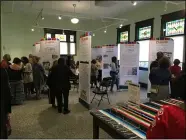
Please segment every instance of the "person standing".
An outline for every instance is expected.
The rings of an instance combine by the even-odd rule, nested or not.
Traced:
[[[159,60],[164,56],[163,52],[157,52],[157,59],[150,64],[150,70],[152,70],[152,68],[157,68],[159,65]]]
[[[68,108],[68,104],[69,90],[71,89],[70,78],[70,77],[75,76],[68,66],[65,63],[65,59],[63,58],[59,58],[58,60],[58,64],[51,72],[51,80],[55,88],[55,92],[57,97],[57,102],[58,112],[62,114],[62,110],[65,115],[66,114],[70,113],[70,110]],[[62,98],[64,98],[64,105],[63,111],[62,109]]]
[[[170,65],[170,62],[168,58],[166,57],[162,57],[159,61],[159,67],[155,68],[154,68],[150,71],[149,78],[149,79],[151,83],[151,89],[150,100],[157,101],[157,100],[161,100],[169,98],[169,85],[171,78],[171,74],[169,69]]]
[[[41,89],[44,84],[44,70],[41,64],[39,64],[39,60],[40,58],[36,56],[34,56],[33,59],[33,67],[32,65],[33,71],[33,79],[34,87],[36,91],[36,99],[40,99]]]
[[[26,57],[22,57],[23,69],[23,77],[24,87],[25,97],[28,98],[30,96],[31,92],[32,85],[33,81],[33,77],[32,66],[30,62],[29,64],[29,59]]]
[[[16,57],[15,59],[14,57],[13,64],[9,66],[8,73],[10,82],[11,92],[13,98],[12,99],[12,104],[14,104],[18,105],[23,104],[23,103],[25,99],[24,92],[23,77],[22,79],[23,70],[21,64],[21,59],[20,59]]]
[[[96,61],[94,58],[91,62],[91,88],[93,88],[93,84],[96,88],[97,86],[97,79],[98,67],[96,65]]]
[[[113,91],[113,87],[115,83],[117,87],[117,90],[119,90],[119,85],[118,74],[118,70],[117,59],[115,56],[113,57],[112,58],[111,68],[110,75],[112,79],[111,87],[110,91],[112,92]]]
[[[10,64],[11,66],[10,60],[11,62],[11,58],[9,54],[5,54],[3,57],[3,60],[1,62],[1,68],[8,68],[9,66]]]
[[[181,75],[179,79],[177,79],[178,85],[178,95],[183,102],[181,104],[177,105],[163,105],[156,115],[154,120],[148,129],[146,134],[146,138],[149,139],[186,139],[186,131],[185,133],[186,127],[186,118],[185,120],[186,112],[186,103],[185,84],[186,80],[185,82],[186,77],[185,73]]]
[[[175,59],[173,63],[174,63],[174,65],[170,67],[170,70],[173,77],[177,77],[181,72],[181,67],[179,66],[180,62],[180,60],[179,59]]]
[[[9,121],[11,110],[11,95],[9,81],[7,70],[4,68],[0,68],[1,74],[1,100],[0,105],[1,103],[0,107],[1,113],[0,117],[1,117],[0,121],[1,121],[0,125],[1,127],[0,132],[1,130],[0,134],[0,138],[3,139],[7,139],[10,134],[11,130],[10,119]]]
[[[49,103],[53,105],[51,106],[54,108],[56,108],[55,101],[56,95],[55,90],[55,86],[52,80],[52,72],[54,68],[58,65],[58,61],[56,60],[52,62],[54,63],[53,64],[49,71],[49,76],[48,74],[47,82],[46,82],[50,90],[49,95]]]

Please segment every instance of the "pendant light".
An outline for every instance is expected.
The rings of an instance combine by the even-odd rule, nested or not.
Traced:
[[[77,24],[79,21],[79,19],[75,17],[71,19],[71,21],[73,24]],[[75,14],[75,10],[76,4],[73,4],[74,10],[74,16]]]

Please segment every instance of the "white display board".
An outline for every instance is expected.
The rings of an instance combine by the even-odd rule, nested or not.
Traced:
[[[138,84],[129,83],[128,86],[128,91],[129,97],[128,101],[134,103],[138,105],[140,104],[140,85]]]
[[[91,60],[96,59],[100,59],[100,57],[102,61],[102,47],[93,47],[95,48],[91,48]]]
[[[157,59],[157,52],[163,52],[165,56],[166,56],[170,59],[171,63],[173,62],[174,54],[174,42],[171,38],[170,40],[150,40],[149,45],[149,62],[148,73],[150,73],[150,64]],[[148,93],[150,90],[151,85],[149,79],[148,80]]]
[[[59,58],[60,56],[60,41],[58,40],[43,40],[45,41],[41,41],[40,44],[40,54],[39,52],[40,56],[41,60],[40,60],[43,65],[44,68],[47,75],[49,69],[52,65],[53,61]]]
[[[33,47],[33,49],[32,54],[38,56],[39,56],[40,50],[40,43],[36,43]]]
[[[90,104],[90,80],[91,64],[91,36],[84,36],[86,37],[81,37],[80,39],[79,56],[78,56],[80,64],[79,65],[79,98],[84,101],[88,104]]]
[[[102,46],[102,78],[106,77],[110,77],[110,72],[111,68],[110,65],[112,61],[111,58],[115,56],[116,58],[118,55],[118,53],[117,46],[113,45],[111,46]]]
[[[127,86],[129,82],[131,82],[137,84],[138,84],[139,80],[139,44],[135,43],[131,44],[132,43],[128,44],[120,44],[120,74],[119,72],[120,78],[120,85],[124,85]]]

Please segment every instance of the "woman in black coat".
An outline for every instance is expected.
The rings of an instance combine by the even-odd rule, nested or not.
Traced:
[[[0,126],[1,124],[1,128],[0,131],[1,129],[0,138],[3,139],[7,139],[10,132],[10,127],[5,126],[7,125],[9,113],[11,113],[11,96],[9,82],[8,75],[6,69],[2,68],[0,68],[1,74],[1,103],[0,101],[1,105],[0,107],[1,109],[1,121]]]

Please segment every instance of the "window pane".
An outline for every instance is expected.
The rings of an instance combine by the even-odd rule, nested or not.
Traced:
[[[148,61],[149,59],[149,40],[144,40],[146,41],[138,41],[140,45],[139,52],[139,61]]]
[[[171,21],[166,23],[166,36],[174,35],[183,34],[184,34],[184,29],[185,19],[179,19],[181,20],[177,20]]]
[[[55,38],[59,39],[61,41],[66,41],[66,35],[60,34],[55,34]]]
[[[124,31],[126,32],[121,32],[120,35],[120,42],[127,42],[128,40],[128,31]]]
[[[49,33],[47,33],[46,36],[46,38],[51,38],[51,34]]]
[[[179,59],[182,63],[183,61],[183,54],[184,40],[184,36],[179,36],[177,37],[171,37],[174,41],[174,58],[172,59]]]
[[[74,42],[74,35],[70,35],[70,42]]]
[[[120,60],[120,44],[118,44],[118,60]]]
[[[67,43],[65,42],[60,42],[60,54],[63,55],[67,55],[68,54],[68,50]]]
[[[75,55],[76,50],[75,49],[75,43],[70,43],[70,53],[71,55]]]
[[[146,26],[148,27],[139,28],[139,37],[137,38],[142,39],[147,39],[151,37],[151,26]]]

